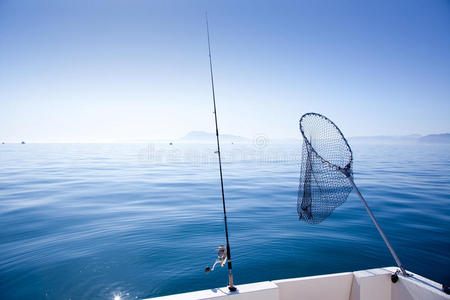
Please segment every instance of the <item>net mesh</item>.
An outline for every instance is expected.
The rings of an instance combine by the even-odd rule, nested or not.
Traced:
[[[301,169],[297,205],[297,211],[300,219],[312,224],[316,224],[322,222],[326,218],[339,206],[344,203],[352,189],[352,186],[342,171],[352,176],[352,151],[346,140],[336,125],[329,119],[319,114],[313,113],[309,113],[302,116],[300,120],[300,128],[303,138]]]

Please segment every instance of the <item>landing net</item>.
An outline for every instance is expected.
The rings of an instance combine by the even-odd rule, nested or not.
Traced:
[[[352,185],[343,173],[343,172],[351,176],[353,158],[351,149],[338,127],[330,120],[324,116],[316,113],[307,113],[300,118],[300,129],[303,139],[301,169],[297,205],[297,210],[300,220],[304,220],[308,223],[316,224],[321,222],[326,218],[338,207],[344,203],[352,189]]]

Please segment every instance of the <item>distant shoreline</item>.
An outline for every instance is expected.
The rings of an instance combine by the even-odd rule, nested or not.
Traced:
[[[216,143],[215,133],[204,132],[200,131],[192,131],[180,138],[169,139],[151,139],[99,141],[54,141],[50,142],[34,141],[23,142],[21,141],[1,141],[2,145],[15,144],[19,145],[34,144],[128,144],[163,143],[173,144],[182,143]],[[435,134],[423,135],[415,134],[399,136],[353,136],[348,138],[350,143],[362,143],[360,142],[375,144],[397,143],[420,144],[450,144],[450,133],[444,133],[442,134]],[[293,138],[271,138],[270,136],[260,135],[250,138],[237,135],[227,134],[220,134],[220,140],[222,143],[243,144],[251,143],[280,144],[285,144],[302,143],[301,137]]]

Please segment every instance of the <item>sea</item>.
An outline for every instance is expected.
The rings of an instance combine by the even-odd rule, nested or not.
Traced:
[[[226,244],[218,162],[215,143],[155,143],[111,144],[1,144],[0,152],[0,299],[139,299],[225,286],[228,280],[226,267],[218,267],[207,275],[204,268],[212,265],[217,257],[217,246]],[[393,266],[395,262],[355,192],[324,221],[315,225],[300,221],[296,211],[301,159],[301,143],[277,143],[263,140],[252,143],[222,143],[224,185],[234,279],[236,284]],[[354,179],[406,269],[441,283],[450,284],[450,145],[396,144],[364,143],[352,143],[354,158]]]

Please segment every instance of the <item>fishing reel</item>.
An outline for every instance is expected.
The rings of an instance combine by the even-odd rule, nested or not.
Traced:
[[[220,245],[218,248],[218,256],[211,269],[209,266],[205,268],[205,273],[208,274],[211,270],[212,272],[217,264],[218,264],[222,267],[226,264],[227,258],[227,251],[225,246],[224,245]]]

